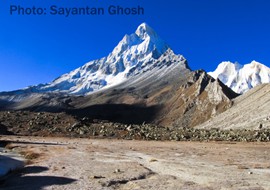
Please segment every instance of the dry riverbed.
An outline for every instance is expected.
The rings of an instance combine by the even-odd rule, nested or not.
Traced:
[[[225,189],[266,190],[270,189],[270,143],[253,143],[202,142],[145,141],[123,140],[66,138],[9,136],[1,136],[0,140],[5,140],[10,142],[8,148],[21,152],[28,160],[24,169],[13,172],[9,177],[1,181],[0,185],[0,189],[32,189],[36,190],[41,189],[119,189],[124,190],[133,189],[169,189],[173,190],[180,189],[192,190]]]

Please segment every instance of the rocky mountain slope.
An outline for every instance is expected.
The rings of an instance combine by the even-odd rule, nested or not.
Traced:
[[[240,65],[239,63],[223,62],[222,63],[218,65],[217,69],[213,72],[209,72],[208,74],[215,78],[219,78],[219,80],[220,80],[229,87],[236,92],[241,94],[258,85],[265,83],[270,83],[270,68],[258,62],[254,61],[250,63],[245,65]]]
[[[50,83],[30,87],[17,92],[17,93],[32,92],[38,93],[51,92],[61,92],[69,94],[83,95],[91,93],[103,88],[107,88],[123,82],[131,77],[150,70],[154,68],[162,69],[163,65],[158,65],[154,63],[166,52],[170,52],[170,56],[175,56],[171,49],[169,47],[157,34],[154,30],[145,23],[142,23],[133,34],[123,36],[123,38],[108,56],[87,63],[81,67],[74,70],[59,77]],[[180,55],[177,58],[179,62],[185,62],[185,58]]]
[[[250,90],[246,93],[236,98],[233,102],[233,106],[228,110],[220,114],[206,122],[198,126],[198,128],[209,128],[232,129],[255,129],[270,128],[270,84],[262,84]]]
[[[231,106],[231,99],[238,95],[221,82],[211,77],[204,71],[191,71],[188,66],[187,62],[182,55],[176,55],[162,39],[146,24],[142,24],[138,28],[135,33],[128,36],[126,35],[123,39],[108,57],[98,60],[90,62],[83,66],[62,76],[49,84],[40,85],[17,91],[0,93],[0,98],[1,102],[0,109],[5,110],[28,110],[38,112],[42,111],[57,112],[65,112],[82,118],[106,120],[130,124],[134,124],[151,123],[171,127],[192,127],[205,121],[214,115],[222,112]]]
[[[140,84],[136,85],[129,85],[125,84],[117,86],[115,88],[102,91],[83,97],[73,99],[69,105],[74,108],[68,111],[73,114],[75,114],[81,117],[96,118],[104,120],[109,120],[115,122],[140,124],[145,122],[170,127],[191,127],[205,121],[214,115],[222,112],[231,106],[231,99],[238,95],[219,81],[212,78],[203,71],[197,71],[191,72],[188,70],[177,70],[177,67],[161,79],[163,80],[154,80],[151,78],[145,80],[142,86]]]

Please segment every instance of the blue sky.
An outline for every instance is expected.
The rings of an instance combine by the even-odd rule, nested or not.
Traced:
[[[201,69],[212,72],[221,61],[237,61],[242,64],[256,60],[270,67],[270,1],[266,0],[170,0],[163,1],[159,0],[50,0],[43,1],[37,0],[22,1],[18,0],[0,0],[0,91],[13,90],[36,84],[49,82],[61,75],[83,65],[87,62],[108,55],[125,34],[133,33],[142,22],[146,22],[169,44],[176,54],[182,54],[188,61],[192,70]],[[123,7],[140,6],[144,7],[145,15],[122,16],[118,15],[74,16],[65,17],[58,15],[10,15],[9,11],[10,5],[19,5],[23,7],[49,7],[53,5],[60,7],[77,7],[84,6],[105,8],[110,5],[119,5]]]

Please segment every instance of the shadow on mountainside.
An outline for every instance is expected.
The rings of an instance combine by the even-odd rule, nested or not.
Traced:
[[[151,123],[155,120],[158,113],[162,106],[158,105],[152,106],[135,105],[119,104],[99,104],[101,105],[96,105],[90,106],[86,108],[80,109],[69,110],[68,113],[74,115],[78,117],[87,117],[90,119],[95,119],[106,120],[112,122],[117,122],[127,124],[142,124],[143,122],[147,123]]]
[[[0,123],[0,135],[13,135],[13,133],[7,130],[9,129],[4,125]],[[0,146],[1,146],[1,145],[0,144]]]
[[[76,181],[75,179],[68,178],[64,177],[46,176],[24,176],[30,174],[41,173],[48,170],[48,168],[47,167],[33,166],[29,166],[27,167],[26,167],[21,170],[11,173],[6,179],[2,179],[0,182],[0,189],[11,190],[17,189],[32,190],[40,190],[44,188],[45,187],[55,185],[64,185],[72,183]]]
[[[9,101],[0,99],[0,111],[4,111],[7,110],[14,105],[14,102],[13,101]]]
[[[96,119],[101,120],[105,120],[111,122],[116,122],[126,124],[134,124],[151,123],[155,121],[157,117],[158,113],[159,113],[163,106],[162,105],[144,106],[146,105],[136,104],[131,105],[129,104],[96,104],[83,108],[72,108],[68,109],[51,106],[33,106],[26,109],[22,109],[21,111],[40,112],[44,112],[57,113],[64,112],[70,115],[80,118],[86,117],[92,120]]]

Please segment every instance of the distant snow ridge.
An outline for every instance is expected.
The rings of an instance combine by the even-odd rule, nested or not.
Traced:
[[[28,88],[28,91],[35,92],[61,92],[80,95],[88,94],[96,91],[100,89],[107,88],[123,82],[131,77],[150,70],[160,57],[164,54],[169,54],[168,57],[175,57],[175,55],[169,47],[157,34],[154,30],[145,23],[143,23],[137,28],[136,32],[130,35],[125,35],[124,37],[108,56],[100,59],[89,62],[81,67],[61,76],[49,84],[34,86]],[[184,62],[184,57],[180,55],[178,56],[180,62]],[[155,65],[161,68],[159,64]]]
[[[239,63],[225,62],[220,63],[217,68],[214,72],[209,72],[208,74],[212,76],[214,78],[218,78],[225,84],[229,87],[236,92],[241,94],[244,93],[250,89],[260,84],[266,83],[270,83],[270,68],[258,62],[254,61],[250,63],[245,65],[240,65]]]

